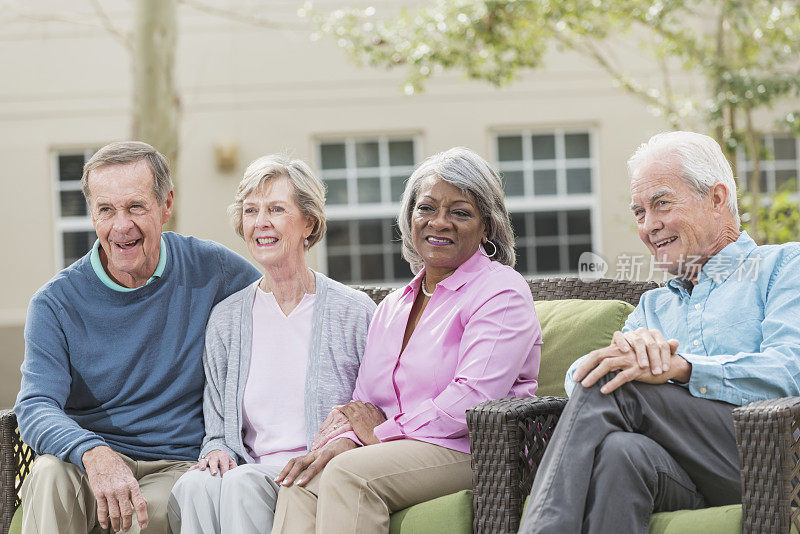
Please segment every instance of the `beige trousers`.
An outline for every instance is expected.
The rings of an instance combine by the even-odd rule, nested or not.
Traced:
[[[22,485],[23,518],[22,529],[23,534],[84,534],[96,528],[98,532],[96,501],[85,472],[73,464],[62,460],[52,455],[41,455],[36,458],[29,473]],[[135,461],[120,453],[120,456],[138,481],[143,496],[147,502],[149,524],[146,534],[163,534],[168,532],[167,503],[173,483],[195,462],[166,460],[150,461]],[[141,531],[134,516],[133,525],[128,533],[137,534]]]
[[[293,534],[298,533],[352,534],[389,533],[389,514],[415,504],[472,487],[470,455],[428,443],[406,439],[357,448],[343,453],[331,460],[326,467],[305,486],[282,487],[278,495],[273,533]]]

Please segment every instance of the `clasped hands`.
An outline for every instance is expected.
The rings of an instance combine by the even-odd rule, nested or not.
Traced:
[[[362,444],[367,445],[380,443],[374,433],[374,428],[387,420],[385,414],[378,408],[370,403],[366,403],[359,401],[352,401],[344,405],[335,406],[323,423],[312,443],[310,452],[302,456],[291,459],[274,481],[285,486],[289,486],[296,480],[297,485],[304,485],[323,469],[326,464],[335,456],[358,445],[352,440],[346,438],[336,439],[331,439],[348,431],[353,431]]]
[[[590,387],[609,372],[619,371],[616,376],[601,388],[601,393],[609,394],[627,382],[634,380],[654,384],[665,383],[670,380],[687,383],[691,375],[691,364],[676,353],[679,343],[674,339],[667,340],[659,330],[640,328],[624,333],[619,331],[614,333],[611,346],[592,351],[576,369],[573,375],[573,380],[580,383],[583,387]]]

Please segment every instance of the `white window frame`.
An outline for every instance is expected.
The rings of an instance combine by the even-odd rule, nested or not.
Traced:
[[[592,250],[597,251],[602,250],[599,192],[600,176],[598,137],[596,126],[576,125],[571,127],[501,128],[493,129],[491,133],[490,154],[501,174],[505,171],[523,171],[524,196],[506,197],[506,207],[511,214],[523,214],[535,212],[559,212],[559,227],[566,226],[566,210],[589,210],[592,228],[591,241]],[[591,173],[591,194],[568,194],[566,187],[566,171],[570,168],[589,168]],[[537,169],[552,169],[555,168],[557,191],[554,195],[533,196],[533,172]],[[500,162],[499,157],[499,137],[522,136],[522,162]],[[531,139],[535,135],[555,135],[555,159],[534,161],[532,156]],[[589,134],[590,158],[566,158],[565,136],[569,134]],[[567,234],[560,234],[548,239],[546,244],[558,244],[560,252],[559,265],[567,265],[569,239]],[[554,273],[531,273],[529,265],[529,271],[523,274],[530,276],[574,276],[578,270]],[[520,236],[525,242],[526,247],[537,245],[534,236]]]
[[[400,199],[391,198],[391,176],[403,174],[408,178],[422,159],[422,139],[419,133],[400,133],[391,134],[333,135],[318,136],[314,140],[313,153],[322,181],[330,178],[347,180],[348,204],[326,204],[326,217],[328,221],[357,221],[371,219],[385,219],[396,220],[400,205]],[[361,278],[360,258],[365,254],[383,254],[384,273],[391,271],[392,256],[396,251],[397,243],[392,242],[391,225],[382,228],[383,242],[379,244],[362,245],[359,241],[357,225],[349,224],[349,254],[351,261],[351,277],[361,283],[378,283],[397,286],[399,280],[365,280]],[[372,173],[380,178],[381,198],[391,199],[387,202],[358,203],[358,173]],[[413,141],[414,161],[412,165],[394,166],[382,164],[389,162],[389,141]],[[345,169],[323,170],[321,148],[322,144],[345,144]],[[360,142],[378,142],[379,160],[379,167],[356,167],[355,145]],[[328,245],[326,236],[321,242],[321,252],[319,256],[320,269],[328,273]]]
[[[760,170],[766,174],[766,189],[760,193],[770,195],[776,191],[775,171],[793,170],[796,174],[798,192],[792,194],[793,198],[800,198],[800,136],[794,136],[795,146],[795,160],[789,160],[761,159],[760,164]],[[753,170],[753,161],[747,158],[744,148],[737,150],[736,156],[738,180],[737,186],[744,192],[748,191],[747,175]],[[763,134],[764,145],[774,156],[774,137],[792,137],[791,133],[777,132]]]
[[[68,266],[64,264],[64,256],[63,237],[65,233],[81,231],[95,232],[87,207],[87,213],[86,217],[72,216],[61,216],[61,191],[81,191],[81,180],[64,182],[60,178],[59,156],[83,155],[85,162],[97,151],[93,148],[77,149],[56,149],[51,150],[51,172],[53,187],[54,236],[55,248],[55,267],[57,272]]]

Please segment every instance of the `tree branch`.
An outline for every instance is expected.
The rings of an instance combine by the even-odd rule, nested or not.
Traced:
[[[241,23],[271,29],[279,29],[301,31],[311,29],[306,25],[277,22],[262,16],[250,13],[242,13],[235,11],[208,4],[199,0],[177,0],[181,3],[201,12]]]
[[[132,38],[130,34],[123,31],[116,27],[106,13],[98,0],[89,0],[103,28],[123,46],[128,50],[132,50],[133,48]]]

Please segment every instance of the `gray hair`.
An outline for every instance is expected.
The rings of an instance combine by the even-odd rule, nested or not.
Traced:
[[[252,192],[261,188],[270,180],[282,177],[287,178],[292,185],[294,200],[303,215],[314,219],[315,223],[311,233],[308,237],[308,248],[319,242],[326,232],[325,203],[325,186],[320,180],[316,178],[308,165],[300,160],[293,160],[288,156],[280,154],[275,154],[261,157],[252,162],[245,171],[244,176],[239,185],[233,202],[228,208],[228,214],[238,235],[244,238],[242,206],[245,200]]]
[[[114,165],[123,165],[144,160],[146,161],[153,177],[153,193],[159,204],[163,206],[170,191],[173,187],[167,159],[150,145],[146,143],[137,141],[114,142],[103,147],[93,154],[89,160],[85,163],[81,180],[83,194],[87,202],[90,203],[90,190],[88,182],[88,178],[91,172],[105,166]]]
[[[726,188],[728,193],[727,204],[738,228],[740,224],[737,200],[737,189],[731,166],[718,143],[711,137],[698,133],[682,131],[660,133],[652,137],[645,143],[641,144],[627,162],[630,177],[646,162],[676,158],[681,167],[681,179],[701,197],[705,197],[713,186],[721,182]]]
[[[498,172],[481,157],[467,148],[457,147],[431,156],[417,167],[410,177],[403,192],[398,220],[402,243],[402,255],[409,263],[413,272],[417,274],[423,265],[423,260],[413,245],[411,225],[411,219],[421,182],[431,176],[436,176],[457,187],[466,195],[470,195],[475,199],[478,210],[486,228],[487,238],[497,246],[497,252],[492,259],[511,267],[515,266],[515,248],[514,235],[505,201],[503,186]]]

